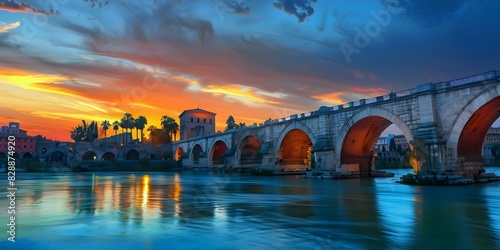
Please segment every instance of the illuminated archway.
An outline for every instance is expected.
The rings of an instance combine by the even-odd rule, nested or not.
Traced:
[[[182,157],[184,153],[184,151],[182,147],[178,147],[175,153],[175,160],[177,161],[182,160]]]
[[[107,152],[103,154],[101,158],[101,160],[111,160],[115,159],[115,154],[111,152]]]
[[[192,152],[192,160],[193,164],[199,164],[200,159],[200,155],[202,152],[202,147],[198,144],[197,144],[193,147]]]
[[[137,150],[133,149],[132,149],[128,151],[126,155],[126,160],[139,160],[139,152]]]
[[[95,152],[91,151],[87,151],[87,152],[83,154],[82,159],[84,161],[96,160],[97,158],[97,156]]]
[[[280,144],[278,155],[278,160],[277,164],[281,166],[300,165],[305,165],[309,163],[313,143],[311,139],[307,133],[300,129],[291,129],[283,138]]]
[[[377,108],[368,108],[358,113],[348,120],[340,131],[338,140],[336,146],[336,154],[338,161],[338,167],[344,164],[358,166],[357,170],[361,176],[368,176],[370,172],[375,145],[379,137],[384,130],[392,124],[401,130],[407,141],[413,140],[412,134],[410,129],[400,117],[383,109]],[[354,171],[350,166],[348,171]]]
[[[239,149],[239,156],[240,154],[239,160],[241,165],[248,164],[260,164],[262,160],[262,155],[260,152],[261,145],[260,141],[254,136],[250,135],[244,138],[241,143]]]
[[[212,147],[211,152],[212,165],[213,164],[224,164],[223,159],[224,154],[228,148],[228,146],[223,141],[219,140],[217,141],[216,141]]]
[[[457,146],[457,155],[465,158],[465,161],[483,161],[482,153],[484,140],[489,129],[500,116],[500,96],[488,102],[478,109],[469,119],[461,131]]]
[[[472,148],[483,142],[488,129],[500,115],[499,110],[500,86],[497,86],[484,91],[470,102],[467,105],[460,113],[455,120],[452,127],[447,136],[447,146],[456,157],[460,155],[467,158],[477,158],[478,154],[478,150],[482,150],[482,146],[476,149]],[[462,142],[467,141],[467,143]]]

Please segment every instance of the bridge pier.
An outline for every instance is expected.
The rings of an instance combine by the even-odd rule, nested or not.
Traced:
[[[465,178],[476,179],[482,173],[484,173],[484,158],[481,156],[477,157],[459,157],[455,165],[456,165],[456,170],[461,176]]]

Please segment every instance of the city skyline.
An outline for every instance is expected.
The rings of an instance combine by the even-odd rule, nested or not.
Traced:
[[[500,35],[493,31],[500,18],[495,11],[500,5],[494,1],[448,1],[444,3],[373,1],[362,6],[347,1],[331,2],[310,0],[296,1],[146,1],[142,3],[105,1],[56,1],[50,5],[29,1],[0,1],[0,52],[2,56],[0,63],[0,120],[19,122],[32,135],[41,134],[51,139],[70,141],[68,132],[82,121],[119,120],[125,112],[147,116],[149,125],[160,126],[160,116],[168,115],[177,119],[184,109],[200,108],[217,113],[217,130],[223,130],[228,115],[247,125],[315,110],[324,105],[331,106],[413,88],[422,83],[446,81],[499,69]]]

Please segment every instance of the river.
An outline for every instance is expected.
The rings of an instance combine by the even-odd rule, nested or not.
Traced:
[[[257,176],[190,171],[159,173],[111,173],[107,172],[83,173],[52,174],[48,173],[17,173],[15,244],[10,242],[5,232],[0,240],[0,249],[67,249],[71,250],[104,249],[136,250],[145,249],[500,249],[500,182],[462,186],[412,186],[395,183],[399,176],[409,172],[404,169],[397,169],[395,178],[370,178],[337,180],[323,179],[305,179],[298,176]],[[8,230],[9,216],[8,212],[9,200],[5,194],[0,199],[0,221],[4,232]],[[486,168],[487,172],[494,172],[500,175],[500,168]],[[4,188],[8,185],[5,175]]]

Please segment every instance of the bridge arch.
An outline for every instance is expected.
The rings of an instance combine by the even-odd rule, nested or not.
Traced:
[[[101,160],[111,160],[115,159],[115,154],[112,152],[106,152],[102,155]]]
[[[240,166],[246,164],[261,164],[262,159],[262,155],[259,150],[261,149],[261,143],[259,139],[255,136],[251,134],[246,135],[242,136],[241,141],[238,142],[238,149],[236,152],[236,158]]]
[[[182,146],[178,146],[176,150],[175,149],[174,159],[177,161],[182,160],[183,155],[184,153],[185,152],[183,147]]]
[[[191,162],[192,164],[196,164],[195,165],[200,163],[200,157],[203,151],[202,146],[198,143],[194,145],[191,151],[191,157],[190,155]]]
[[[303,124],[299,122],[294,122],[286,127],[281,133],[278,140],[277,157],[277,164],[279,168],[285,168],[286,166],[297,165],[295,166],[302,165],[300,166],[308,165],[310,160],[310,156],[312,152],[312,146],[316,143],[317,139],[315,135],[310,128]]]
[[[89,151],[85,152],[82,156],[82,160],[84,161],[95,160],[97,159],[97,154],[95,152],[91,151]]]
[[[126,160],[139,160],[139,152],[137,150],[133,149],[129,150],[126,154]]]
[[[210,162],[214,165],[219,164],[223,164],[222,160],[224,159],[224,154],[228,149],[228,145],[222,140],[216,140],[212,145],[210,150],[210,154],[209,158]]]
[[[446,136],[447,140],[447,149],[455,157],[462,158],[458,161],[473,162],[483,162],[482,152],[484,140],[489,129],[500,116],[500,85],[498,86],[494,86],[484,90],[465,105],[454,121],[451,129]],[[478,166],[478,168],[482,169],[482,163]]]
[[[62,152],[58,150],[56,150],[50,154],[50,159],[49,163],[55,162],[60,163],[65,163],[67,159],[67,156]]]
[[[369,107],[354,115],[344,124],[339,133],[335,148],[336,160],[336,166],[340,167],[344,164],[359,164],[359,169],[360,175],[369,175],[374,147],[381,133],[389,126],[393,124],[400,129],[408,141],[412,140],[413,136],[411,130],[399,116],[382,108],[377,108]]]

